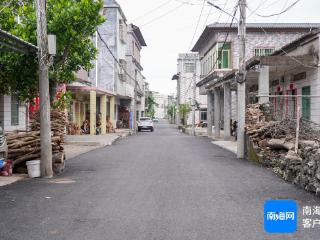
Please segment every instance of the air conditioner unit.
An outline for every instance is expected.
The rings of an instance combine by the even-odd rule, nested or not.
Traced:
[[[119,79],[122,81],[126,81],[126,75],[127,77],[125,70],[124,72],[123,68],[120,68],[119,71]]]
[[[122,81],[126,81],[126,74],[124,73],[119,73],[119,79]]]
[[[120,20],[119,23],[119,37],[121,41],[125,43],[126,41],[127,35],[127,31],[125,22],[122,20]]]

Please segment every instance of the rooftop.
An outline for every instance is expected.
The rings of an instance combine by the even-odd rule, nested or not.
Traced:
[[[38,47],[13,35],[10,33],[0,29],[0,46],[3,46],[8,48],[12,50],[17,52],[28,53],[33,52],[37,52],[38,48]]]
[[[284,31],[288,31],[303,30],[307,33],[313,29],[320,28],[320,23],[247,23],[247,30],[248,32],[253,31],[280,31],[278,30]],[[225,31],[230,29],[232,31],[237,31],[238,25],[237,23],[233,23],[230,28],[230,23],[212,23],[214,24],[207,25],[205,29],[194,46],[191,51],[194,52],[198,52],[201,48],[202,44],[206,42],[212,33],[219,31]]]
[[[134,33],[137,38],[137,41],[138,39],[140,45],[145,47],[146,46],[147,46],[144,38],[140,29],[140,28],[135,25],[132,24],[132,28]]]

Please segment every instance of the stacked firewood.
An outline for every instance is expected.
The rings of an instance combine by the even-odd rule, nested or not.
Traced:
[[[80,126],[79,128],[78,124],[70,122],[68,125],[67,130],[67,134],[70,135],[80,135],[81,133]]]
[[[295,150],[297,129],[297,119],[285,119],[281,121],[269,121],[262,105],[257,104],[255,105],[249,105],[247,109],[246,122],[246,128],[250,141],[253,147],[248,150],[253,160],[257,160],[265,166],[269,167],[278,175],[290,182],[320,196],[320,126],[304,120],[300,120],[300,128],[299,133],[298,148]]]
[[[11,133],[7,135],[8,151],[8,159],[13,160],[14,165],[16,170],[20,172],[24,172],[25,166],[25,161],[40,159],[41,154],[40,137],[40,113],[36,113],[31,116],[31,131],[27,132],[17,133]],[[65,113],[54,109],[51,113],[52,147],[53,161],[53,168],[55,173],[59,173],[64,170],[65,164],[65,156],[63,144],[64,142],[64,137],[66,133],[67,118]]]

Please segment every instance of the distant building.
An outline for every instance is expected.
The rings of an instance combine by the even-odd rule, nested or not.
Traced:
[[[177,70],[180,76],[180,104],[192,104],[193,94],[194,80],[197,84],[200,80],[201,67],[198,53],[183,53],[179,54],[178,61]],[[196,111],[195,120],[196,124],[202,121],[207,121],[206,115],[207,109],[206,97],[199,94],[199,90],[197,87],[196,92]],[[188,114],[187,124],[192,124],[192,114]]]
[[[73,92],[73,103],[69,111],[69,119],[80,126],[85,119],[90,120],[91,128],[95,128],[96,119],[101,118],[109,117],[115,127],[120,128],[133,128],[135,120],[144,114],[144,82],[145,78],[142,74],[143,69],[140,62],[140,51],[146,44],[141,32],[139,28],[132,24],[127,24],[127,20],[121,6],[114,0],[104,0],[104,4],[101,13],[105,20],[105,22],[97,28],[97,32],[93,37],[93,41],[98,51],[97,60],[93,62],[94,68],[88,73],[82,70],[77,73],[77,81],[67,85],[67,89]],[[137,90],[137,95],[135,100],[135,87]],[[136,112],[133,111],[136,105]],[[96,133],[93,130],[91,134]]]
[[[270,56],[261,56],[253,57],[247,61],[246,67],[248,71],[247,76],[250,81],[248,88],[248,101],[252,103],[261,102],[259,103],[270,102],[273,109],[273,117],[275,120],[292,119],[296,119],[300,110],[300,116],[305,120],[320,124],[320,78],[319,57],[320,49],[319,45],[320,35],[320,30],[316,29],[306,34],[276,51]],[[266,96],[257,98],[257,94]]]
[[[157,93],[159,92],[153,92],[153,96],[156,103],[155,110],[155,117],[161,119],[167,118],[168,102],[168,95]]]
[[[134,79],[127,79],[131,84],[136,87],[137,91],[137,95],[135,100],[136,104],[136,120],[143,116],[145,112],[145,78],[142,74],[143,68],[140,61],[141,57],[140,53],[142,48],[146,46],[146,43],[140,30],[139,27],[129,23],[128,27],[128,31],[126,53],[126,63],[127,71]],[[137,81],[135,83],[134,78]],[[134,104],[134,101],[131,102]]]
[[[236,96],[237,92],[237,87],[234,73],[238,70],[239,43],[238,32],[238,25],[234,24],[230,27],[228,23],[215,23],[207,26],[191,51],[199,53],[201,64],[201,78],[197,85],[200,90],[200,94],[207,95],[207,101],[208,109],[207,113],[208,123],[208,136],[212,135],[212,127],[214,121],[215,123],[215,136],[220,138],[220,128],[228,129],[231,120],[237,120]],[[298,23],[247,23],[246,46],[246,52],[245,61],[254,56],[266,56],[272,54],[283,46],[289,43],[307,33],[313,28],[319,28],[320,24]],[[225,132],[225,139],[230,137],[229,131]],[[214,109],[214,100],[219,108]]]

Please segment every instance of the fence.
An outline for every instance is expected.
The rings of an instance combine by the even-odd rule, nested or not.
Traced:
[[[249,132],[254,128],[259,128],[262,126],[270,126],[269,134],[263,137],[270,138],[277,138],[280,136],[287,141],[294,142],[294,149],[297,154],[298,150],[298,145],[300,140],[311,140],[320,142],[320,104],[316,104],[318,103],[319,96],[301,95],[268,95],[266,96],[257,96],[259,101],[263,100],[267,104],[256,104],[248,105],[247,114],[247,127],[249,127]],[[255,100],[251,97],[249,97],[250,101]]]
[[[251,101],[258,101],[262,99],[269,100],[271,109],[271,114],[274,121],[280,121],[286,119],[294,119],[301,118],[307,121],[313,122],[316,124],[320,124],[320,96],[316,95],[271,95],[267,96],[263,95],[256,95],[256,98],[250,97]]]

